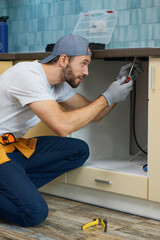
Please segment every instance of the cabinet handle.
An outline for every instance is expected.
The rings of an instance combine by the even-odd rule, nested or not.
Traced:
[[[155,67],[151,66],[150,71],[150,80],[151,78],[150,86],[151,90],[154,90],[154,68]]]
[[[95,182],[104,183],[109,185],[113,184],[111,183],[113,182],[104,180],[96,179],[95,178]]]

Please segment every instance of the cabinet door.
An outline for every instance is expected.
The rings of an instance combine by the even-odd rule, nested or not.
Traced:
[[[82,167],[68,172],[68,183],[71,184],[90,188],[105,191],[121,194],[122,194],[135,197],[147,199],[147,177],[142,176],[134,175],[118,172],[116,172],[105,170],[94,168],[84,167]]]
[[[149,63],[149,119],[148,124],[149,122],[148,131],[148,166],[149,186],[149,197],[148,195],[149,200],[160,202],[160,58],[150,58]]]
[[[26,138],[28,138],[38,136],[43,136],[52,135],[56,135],[56,133],[55,133],[42,122],[39,122],[39,123],[28,131],[24,136]]]
[[[2,73],[13,65],[13,62],[11,61],[0,61],[0,74],[2,74]]]

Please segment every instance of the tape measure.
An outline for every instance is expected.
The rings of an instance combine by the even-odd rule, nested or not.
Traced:
[[[5,133],[2,137],[2,138],[4,145],[8,145],[16,142],[16,140],[15,136],[11,133]]]

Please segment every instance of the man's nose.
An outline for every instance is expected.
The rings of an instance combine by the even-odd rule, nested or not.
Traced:
[[[88,67],[85,67],[83,71],[83,74],[87,76],[89,75]]]

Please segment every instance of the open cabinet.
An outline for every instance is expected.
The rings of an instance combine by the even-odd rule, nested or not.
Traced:
[[[90,148],[90,156],[84,165],[63,175],[52,181],[40,189],[41,192],[76,200],[131,213],[153,218],[160,220],[160,176],[159,172],[160,166],[159,148],[160,120],[160,58],[149,57],[141,58],[144,71],[136,82],[135,128],[136,136],[139,144],[148,154],[142,153],[135,142],[135,138],[133,132],[133,124],[134,116],[133,112],[134,106],[134,97],[133,93],[123,102],[118,104],[103,120],[98,123],[90,123],[85,127],[71,134],[71,137],[79,138],[85,140],[88,144]],[[101,94],[117,76],[121,67],[133,59],[134,53],[130,58],[122,57],[109,57],[105,59],[101,57],[93,59],[89,68],[89,75],[76,90],[90,100],[93,100]],[[26,138],[35,136],[52,135],[56,135],[41,122],[29,131],[25,136]],[[0,62],[1,70],[3,66],[8,66],[13,63],[9,61],[8,63]],[[142,168],[144,164],[148,164],[148,170],[146,173]],[[97,54],[102,55],[99,50]],[[125,54],[122,50],[121,54]]]
[[[133,92],[124,102],[117,105],[101,122],[88,124],[87,126],[71,134],[71,136],[85,140],[89,144],[90,150],[90,157],[83,166],[67,173],[67,184],[60,184],[53,181],[41,189],[42,192],[77,200],[97,205],[148,217],[160,219],[160,178],[159,169],[160,165],[158,148],[160,128],[159,126],[160,120],[160,84],[159,80],[160,74],[159,66],[160,62],[159,58],[151,58],[141,58],[144,71],[136,82],[136,102],[135,115],[133,114],[134,104],[134,96]],[[127,58],[109,59],[93,59],[89,70],[90,74],[79,87],[78,91],[90,100],[92,100],[99,96],[116,77],[121,67],[127,63]],[[147,154],[143,153],[137,146],[133,132],[133,122],[135,118],[135,130],[138,143]],[[148,170],[146,173],[143,169],[144,164],[148,164]]]
[[[148,174],[143,170],[143,166],[147,163],[147,156],[141,153],[141,152],[136,146],[134,141],[132,125],[133,125],[133,93],[132,96],[127,98],[125,102],[118,104],[100,123],[92,123],[70,135],[84,140],[89,144],[90,150],[90,157],[83,167],[72,171],[68,173],[68,183],[95,189],[117,193],[147,199],[148,197]],[[102,93],[106,88],[116,77],[121,67],[129,62],[125,60],[126,59],[105,61],[102,59],[96,59],[91,63],[90,70],[90,75],[77,90],[91,100],[92,100]],[[143,147],[141,147],[147,149],[147,133],[148,99],[147,95],[148,91],[148,76],[147,72],[148,68],[148,62],[146,59],[141,63],[143,64],[144,72],[137,81],[136,86],[136,92],[135,127],[137,137]]]

